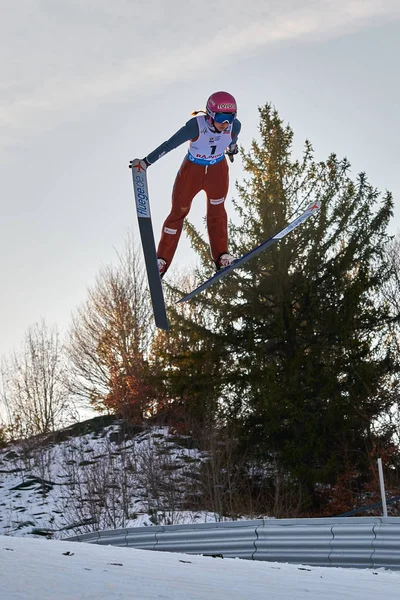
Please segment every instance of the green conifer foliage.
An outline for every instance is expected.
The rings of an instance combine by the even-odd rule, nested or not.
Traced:
[[[376,294],[389,274],[382,264],[393,205],[391,194],[377,192],[363,172],[351,180],[349,161],[332,154],[323,162],[316,161],[311,143],[306,141],[301,159],[292,158],[293,130],[281,120],[277,111],[268,104],[260,108],[260,140],[252,142],[250,152],[241,154],[247,178],[237,186],[240,200],[234,201],[236,213],[230,227],[230,252],[238,257],[277,232],[315,200],[322,202],[320,211],[282,240],[193,300],[193,311],[201,315],[201,326],[194,318],[190,323],[178,307],[177,323],[185,327],[187,347],[193,365],[201,359],[203,371],[207,356],[198,354],[199,345],[216,349],[223,358],[211,382],[218,394],[219,417],[240,424],[243,447],[265,461],[273,459],[310,497],[314,496],[316,483],[335,483],[345,466],[362,475],[368,471],[368,451],[376,442],[376,423],[389,409],[394,400],[392,376],[398,369],[397,358],[389,344],[387,334],[388,310]],[[198,272],[202,279],[211,274],[208,244],[189,224],[186,229],[203,263]]]

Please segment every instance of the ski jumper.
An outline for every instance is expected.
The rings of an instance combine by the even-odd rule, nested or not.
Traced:
[[[228,241],[227,218],[225,207],[225,201],[229,186],[229,172],[225,154],[227,148],[236,144],[241,127],[240,122],[235,118],[232,124],[225,130],[221,132],[216,131],[209,123],[205,115],[199,115],[189,120],[177,133],[146,157],[147,163],[152,164],[162,156],[183,143],[189,140],[189,148],[175,179],[172,195],[172,205],[171,210],[163,225],[161,237],[158,247],[157,256],[164,259],[169,267],[175,253],[181,234],[184,220],[190,211],[192,200],[200,191],[204,190],[207,198],[207,208],[206,219],[212,258],[215,262],[223,254],[228,252]]]

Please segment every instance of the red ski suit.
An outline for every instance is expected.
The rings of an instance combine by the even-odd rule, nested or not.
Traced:
[[[220,149],[227,149],[236,148],[237,138],[241,128],[240,122],[235,118],[233,123],[228,132],[219,132],[204,128],[200,131],[200,125],[205,122],[195,117],[187,122],[178,132],[146,157],[147,164],[152,164],[162,156],[186,141],[190,141],[189,148],[203,135],[209,136],[211,148],[217,149],[220,153],[216,160],[202,160],[201,153],[194,156],[189,152],[185,158],[179,170],[173,186],[171,210],[163,225],[161,236],[157,251],[157,256],[164,259],[169,267],[175,253],[181,234],[184,220],[190,210],[193,199],[200,191],[204,190],[207,198],[207,226],[212,257],[215,262],[223,254],[228,252],[227,214],[225,208],[225,200],[227,196],[229,185],[229,171],[227,161]],[[218,147],[212,145],[218,142]]]
[[[215,262],[224,253],[228,252],[227,214],[225,208],[225,199],[227,195],[229,186],[229,172],[227,163],[225,158],[216,164],[210,165],[196,164],[185,158],[175,180],[172,195],[172,204],[171,211],[164,223],[156,256],[163,258],[168,265],[171,263],[179,241],[184,221],[190,210],[193,198],[201,191],[205,190],[207,201],[207,226],[212,257]]]

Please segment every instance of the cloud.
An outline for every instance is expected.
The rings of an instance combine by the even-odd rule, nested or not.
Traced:
[[[188,77],[188,65],[193,76],[208,68],[207,53],[211,50],[221,66],[236,56],[257,51],[271,44],[317,41],[353,32],[400,16],[399,0],[335,0],[297,2],[293,0],[255,1],[232,0],[221,11],[221,3],[207,0],[200,5],[192,0],[147,0],[146,4],[128,0],[85,0],[63,0],[56,3],[52,0],[22,0],[12,4],[4,0],[9,5],[0,26],[0,48],[3,59],[0,69],[0,145],[12,144],[18,135],[37,131],[73,114],[78,109],[132,94],[145,85],[147,89],[171,81]]]

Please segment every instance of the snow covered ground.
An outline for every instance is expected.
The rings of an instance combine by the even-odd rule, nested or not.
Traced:
[[[195,448],[189,449],[185,446],[185,439],[170,435],[167,428],[151,428],[129,439],[117,443],[119,425],[118,423],[87,434],[72,436],[56,443],[35,446],[34,440],[23,441],[0,449],[0,534],[19,536],[43,536],[61,538],[100,529],[120,528],[159,524],[175,524],[214,521],[220,517],[210,512],[180,510],[180,502],[191,481],[195,482],[200,462],[205,456]],[[156,498],[153,489],[156,485],[167,490],[167,498]],[[109,518],[111,514],[115,516],[112,523]]]
[[[381,570],[364,570],[310,567],[295,565],[227,559],[149,551],[43,539],[0,536],[0,593],[3,600],[107,600],[214,600],[339,600],[397,600],[400,596],[400,573]]]
[[[376,600],[400,599],[400,572],[323,568],[276,563],[256,562],[140,550],[69,542],[46,538],[60,538],[97,529],[173,523],[189,523],[219,519],[217,514],[179,510],[179,500],[190,482],[195,480],[204,455],[175,436],[170,436],[167,428],[153,428],[121,443],[115,440],[119,428],[115,424],[108,427],[60,440],[45,446],[17,444],[0,450],[0,600],[106,599],[171,600],[223,599],[323,600],[327,599]],[[165,506],[148,491],[156,480],[168,484]],[[115,523],[109,524],[98,506],[115,509]],[[125,497],[126,505],[121,505],[120,498]],[[172,503],[176,508],[164,510]],[[90,520],[95,512],[96,522]]]

